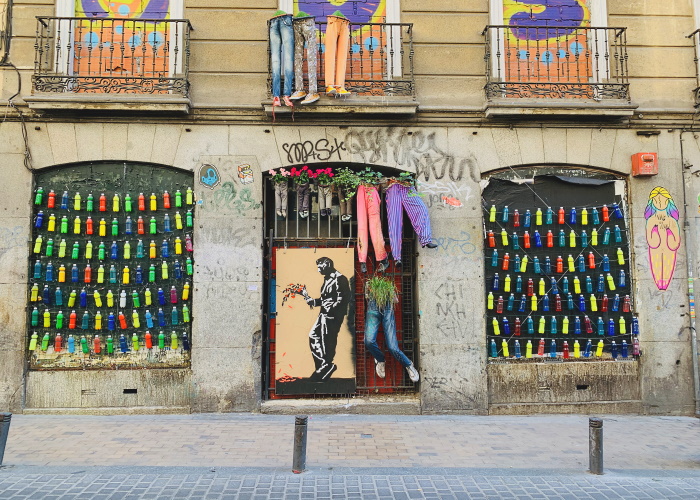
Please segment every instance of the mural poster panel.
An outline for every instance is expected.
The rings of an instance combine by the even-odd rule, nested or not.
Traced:
[[[346,394],[355,392],[355,364],[353,315],[354,265],[354,249],[278,249],[276,256],[277,279],[276,357],[275,371],[276,393],[280,395],[321,394]]]

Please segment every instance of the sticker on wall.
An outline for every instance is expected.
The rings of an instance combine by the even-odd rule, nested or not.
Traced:
[[[277,275],[276,361],[274,366],[275,388],[276,394],[346,394],[355,392],[354,334],[348,321],[354,289],[354,251],[344,249],[291,249],[276,251]]]
[[[214,189],[221,181],[219,173],[217,168],[213,164],[204,163],[200,168],[199,173],[200,183],[206,187],[210,189]]]
[[[254,182],[253,171],[249,164],[244,164],[237,167],[239,180],[243,185],[251,184]]]
[[[681,243],[679,219],[679,211],[670,194],[666,188],[657,186],[650,192],[649,200],[644,213],[646,221],[646,234],[650,268],[655,282],[659,290],[666,290],[670,284],[675,268],[677,253]]]

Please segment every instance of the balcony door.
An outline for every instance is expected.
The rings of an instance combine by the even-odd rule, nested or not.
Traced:
[[[595,87],[589,83],[602,81],[601,72],[606,75],[608,62],[605,56],[610,42],[608,29],[597,29],[606,26],[606,0],[491,0],[491,24],[498,27],[490,31],[491,45],[501,55],[493,58],[492,72],[506,82],[513,84],[507,97],[529,96],[595,98]]]
[[[61,49],[59,56],[67,73],[73,77],[71,90],[78,92],[155,93],[169,93],[168,79],[182,72],[183,34],[177,32],[183,29],[183,24],[170,22],[183,16],[182,0],[62,0],[57,3],[58,28],[60,33],[67,33],[60,45]]]

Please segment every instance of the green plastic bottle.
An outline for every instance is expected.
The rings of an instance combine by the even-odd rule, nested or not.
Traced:
[[[190,318],[189,309],[187,306],[188,305],[183,305],[182,310],[183,322],[186,323],[190,322]]]
[[[49,334],[47,333],[46,332],[42,339],[41,348],[41,350],[45,352],[48,350],[49,340]]]
[[[125,196],[124,201],[124,208],[125,212],[132,212],[132,201],[129,193],[128,192]]]
[[[98,259],[100,260],[104,260],[105,258],[105,253],[106,251],[104,242],[101,242],[98,248]]]
[[[132,293],[133,307],[135,308],[139,308],[140,306],[140,299],[138,291],[133,291]]]
[[[186,269],[187,275],[192,275],[193,273],[193,266],[192,261],[190,257],[187,257],[186,262]]]
[[[41,205],[43,202],[43,196],[44,192],[43,187],[38,187],[36,192],[35,199],[34,201],[35,205]]]
[[[118,221],[115,217],[112,222],[111,228],[111,232],[112,236],[118,236],[119,232]]]
[[[186,216],[186,226],[189,227],[193,227],[193,217],[192,210],[188,210]]]
[[[153,217],[151,217],[149,225],[150,230],[150,234],[157,234],[157,226],[156,219]]]
[[[62,329],[63,327],[64,316],[61,310],[57,313],[55,325],[56,329]]]
[[[72,251],[71,257],[73,260],[77,260],[79,257],[80,246],[78,242],[76,241],[73,246]]]
[[[159,333],[158,340],[158,345],[160,349],[164,349],[165,347],[165,336],[163,332],[162,331]]]
[[[179,207],[178,208],[182,206],[182,195],[180,191],[181,190],[177,190],[175,194],[175,207]]]
[[[171,349],[176,350],[174,349],[178,349],[178,339],[177,335],[175,331],[174,330],[171,334]]]
[[[86,210],[89,212],[93,212],[94,208],[94,199],[92,193],[90,193],[87,198],[86,205]]]
[[[134,333],[132,337],[132,347],[134,351],[138,351],[140,346],[139,345],[139,339],[136,333]]]
[[[36,350],[36,348],[38,340],[38,334],[35,332],[34,331],[31,337],[29,346],[29,350],[32,351]]]
[[[87,340],[85,336],[81,336],[81,340],[80,340],[82,352],[85,354],[89,353],[89,348]]]
[[[107,350],[108,354],[113,354],[114,352],[114,350],[113,339],[111,335],[107,337]]]
[[[52,238],[47,241],[46,250],[46,256],[50,257],[53,256],[54,243]]]
[[[32,327],[36,327],[38,326],[39,318],[39,312],[37,307],[34,307],[34,310],[32,311],[31,318],[31,325]]]

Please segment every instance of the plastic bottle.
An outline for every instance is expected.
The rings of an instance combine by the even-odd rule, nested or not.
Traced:
[[[165,336],[163,332],[162,331],[159,333],[158,340],[158,346],[160,349],[164,349],[165,347]]]
[[[504,280],[504,289],[503,287],[504,292],[510,292],[511,290],[511,279],[509,274],[507,274]]]
[[[58,352],[57,353],[61,352],[62,348],[62,337],[60,333],[57,333],[54,340],[54,352]]]
[[[613,319],[611,317],[608,322],[608,335],[610,336],[614,336],[615,334],[615,324]]]
[[[140,193],[138,197],[138,210],[140,211],[144,211],[146,210],[145,197],[143,193]]]
[[[497,318],[493,318],[492,320],[493,334],[496,335],[500,335],[500,326],[498,321]],[[175,309],[175,317],[177,313]],[[174,318],[177,320],[177,317]],[[165,325],[160,325],[163,326]]]
[[[72,310],[69,316],[69,329],[76,329],[77,321],[77,315],[75,310]]]
[[[519,210],[517,209],[514,210],[513,219],[513,226],[516,227],[520,227],[520,217]]]
[[[627,333],[626,322],[624,317],[620,316],[618,323],[619,332],[622,336],[623,335]]]
[[[69,335],[68,341],[68,352],[72,354],[73,353],[75,353],[75,338],[72,336],[74,335]]]
[[[569,359],[569,349],[568,342],[564,340],[562,348],[563,350],[563,359]]]
[[[508,237],[507,233],[505,229],[502,229],[501,234],[502,245],[505,247],[508,246]]]
[[[110,312],[108,316],[107,327],[108,331],[114,331],[116,328],[116,319],[113,312]]]
[[[523,273],[527,272],[528,257],[526,254],[522,259],[520,267],[520,272]],[[188,266],[187,271],[188,275],[189,275],[193,274],[190,272],[191,264],[191,260],[188,256],[187,260],[187,264]]]
[[[529,228],[531,225],[531,213],[529,209],[525,212],[523,227],[525,227]]]
[[[490,343],[490,353],[492,358],[497,358],[498,356],[497,348],[496,343],[494,339],[492,339]]]
[[[534,321],[532,317],[528,317],[526,320],[527,329],[527,333],[530,335],[534,335]]]
[[[593,329],[591,320],[590,319],[587,315],[584,315],[584,326],[587,334],[589,334],[589,335],[593,333]]]
[[[504,358],[508,358],[509,357],[509,353],[508,344],[506,340],[504,338],[501,343],[502,353]]]
[[[99,198],[99,211],[104,213],[107,209],[107,205],[106,207],[107,202],[106,197],[104,193],[101,193],[100,197]]]
[[[550,356],[551,358],[555,358],[557,357],[556,342],[553,338],[550,343]]]
[[[167,209],[171,208],[171,203],[170,196],[167,190],[165,190],[163,194],[163,206],[166,210]]]
[[[179,212],[176,212],[175,217],[175,225],[177,230],[182,230],[183,228],[182,217]],[[491,237],[493,237],[493,231],[489,231],[489,244],[491,247]],[[495,246],[495,238],[493,238],[493,246]]]
[[[144,222],[142,216],[139,216],[137,220],[137,234],[141,234],[139,235],[145,234]]]
[[[580,345],[578,340],[575,340],[574,345],[574,358],[581,358]]]
[[[126,338],[124,334],[121,334],[119,338],[119,343],[121,352],[124,353],[128,352],[128,346]]]
[[[528,359],[531,359],[532,357],[532,350],[533,348],[531,340],[528,339],[526,346],[526,356],[524,356]]]
[[[165,317],[165,315],[162,308],[159,308],[158,311],[158,323],[160,327],[166,326]]]
[[[186,269],[187,275],[190,275],[190,277],[193,273],[193,266],[192,261],[190,257],[187,257],[186,262]]]
[[[549,256],[546,256],[545,259],[544,263],[545,273],[546,274],[548,275],[552,273],[551,264],[551,260]]]
[[[82,318],[81,325],[81,329],[85,330],[89,329],[89,315],[88,311],[85,311]]]
[[[150,197],[150,207],[149,205],[150,211],[157,211],[157,198],[155,194],[156,193],[152,193]]]
[[[535,247],[542,247],[542,241],[541,236],[538,230],[535,230],[533,234],[534,244],[535,242]]]
[[[602,318],[603,317],[598,317],[597,324],[597,334],[600,336],[604,335],[604,322]]]
[[[593,246],[597,246],[599,242],[598,239],[598,232],[594,227],[591,232],[591,245]]]
[[[186,191],[186,204],[188,205],[192,205],[194,202],[194,195],[193,191],[191,187],[188,187]]]
[[[62,292],[60,288],[56,286],[55,293],[55,297],[54,302],[56,306],[61,306],[63,305]]]
[[[153,328],[154,326],[152,315],[148,309],[145,313],[145,317],[146,323],[147,328]]]
[[[530,236],[529,231],[525,231],[523,237],[523,246],[526,250],[527,249],[531,248],[531,240]]]
[[[114,350],[113,339],[111,335],[109,335],[106,342],[107,344],[107,350],[108,354],[113,354],[114,352]]]
[[[587,342],[586,347],[585,345],[584,356],[585,358],[589,358],[591,356],[592,346],[592,340],[589,339]]]
[[[182,299],[184,301],[189,299],[190,288],[190,284],[189,283],[185,283],[183,286]]]
[[[151,241],[149,245],[149,258],[153,259],[156,258],[156,245],[154,240],[151,240]]]
[[[126,318],[123,312],[119,312],[118,317],[117,316],[119,323],[120,327],[122,330],[127,329],[127,327]]]
[[[152,336],[150,332],[148,331],[146,331],[145,336],[145,345],[146,349],[152,349],[153,346],[152,341]]]
[[[580,280],[579,280],[578,276],[574,276],[573,283],[574,289],[574,293],[579,294],[581,294]]]
[[[132,212],[133,210],[131,195],[127,192],[124,198],[124,211],[127,212]]]
[[[99,335],[95,335],[93,339],[93,351],[97,354],[101,354],[101,349],[102,349],[100,336]]]
[[[191,228],[193,227],[193,215],[192,210],[188,210],[186,214],[186,227]],[[507,213],[507,206],[506,208],[506,215]]]
[[[562,320],[562,334],[569,334],[569,321],[568,316],[564,316]]]
[[[501,297],[500,295],[497,302],[496,311],[498,314],[502,314],[503,312],[503,305],[504,303],[502,295]]]
[[[149,224],[149,234],[154,235],[152,234],[157,234],[157,223],[155,217],[151,217]]]
[[[130,280],[130,270],[128,266],[123,267],[122,276],[122,283],[125,284],[129,284]]]
[[[109,278],[109,283],[117,284],[117,271],[114,265],[110,265]]]
[[[136,250],[136,258],[144,258],[144,247],[143,242],[142,240],[138,240]]]
[[[132,326],[135,328],[140,328],[140,319],[137,311],[135,310],[133,310],[132,315]]]
[[[102,316],[100,311],[98,310],[95,315],[94,329],[97,330],[101,330],[102,328]]]
[[[537,210],[535,212],[535,225],[540,226],[542,225],[542,209],[538,207],[537,206]]]
[[[549,248],[553,248],[554,244],[553,243],[553,234],[551,230],[548,230],[546,237],[546,246]]]
[[[495,242],[495,238],[494,234],[492,230],[489,230],[487,234],[488,246],[491,248],[495,248],[496,244]],[[179,213],[177,214],[176,215],[176,222],[178,219]],[[176,246],[177,244],[177,238],[176,240]],[[176,253],[178,253],[177,251],[176,249]]]
[[[621,349],[621,354],[622,358],[627,358],[629,354],[628,353],[628,345],[626,341],[624,340],[622,340]]]
[[[545,323],[545,319],[543,315],[539,320],[538,323],[538,334],[543,335],[545,334],[545,329],[546,327]]]
[[[145,292],[144,290],[144,302],[146,306],[148,306],[152,305],[152,294],[149,288],[146,288]]]
[[[624,270],[619,270],[619,274],[618,285],[620,288],[625,288],[626,286],[626,275]]]
[[[551,316],[550,323],[550,334],[555,336],[558,332],[558,324],[556,316]]]
[[[138,351],[140,347],[138,335],[134,332],[132,336],[132,348],[134,352]]]
[[[569,234],[569,246],[572,248],[576,247],[576,234],[574,230],[571,230]]]

